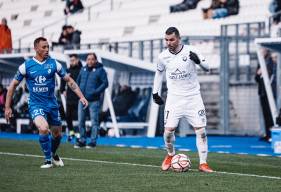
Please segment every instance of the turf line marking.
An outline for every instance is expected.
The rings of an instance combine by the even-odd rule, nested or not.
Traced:
[[[160,170],[160,166],[144,164],[138,164],[122,162],[103,161],[101,160],[82,159],[74,158],[60,157],[64,160],[74,161],[87,162],[101,163],[108,164],[128,165],[132,166],[147,167],[159,168]],[[215,173],[222,174],[232,175],[241,176],[254,177],[261,178],[272,179],[281,180],[281,177],[270,176],[262,175],[248,174],[231,172],[215,171]],[[14,156],[27,157],[44,158],[44,156],[38,155],[26,154],[16,153],[4,152],[0,152],[0,155]],[[198,170],[196,169],[191,169],[191,171],[198,172]]]

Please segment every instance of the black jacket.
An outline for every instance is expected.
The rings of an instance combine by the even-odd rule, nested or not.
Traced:
[[[267,58],[266,60],[268,75],[271,82],[271,85],[273,93],[274,98],[276,98],[277,93],[276,78],[276,72],[277,68],[276,67],[277,65],[273,63],[272,59],[271,58]],[[260,97],[267,97],[264,81],[261,75],[256,74],[255,79],[258,84],[258,93]],[[259,66],[258,65],[257,70],[261,67]]]
[[[239,0],[227,0],[226,7],[226,8],[228,11],[228,15],[237,15],[239,12]]]
[[[60,91],[62,94],[66,89],[66,103],[69,104],[77,105],[79,100],[78,96],[68,87],[66,86],[66,82],[62,80],[61,82]],[[67,71],[70,75],[70,77],[74,79],[74,81],[76,81],[82,67],[82,65],[80,61],[79,60],[79,65],[74,67],[70,67]]]

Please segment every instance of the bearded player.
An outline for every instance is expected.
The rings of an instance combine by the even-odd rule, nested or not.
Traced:
[[[178,29],[174,27],[169,27],[165,33],[165,39],[167,47],[158,57],[157,69],[155,74],[153,90],[153,99],[156,104],[160,105],[165,104],[158,93],[164,74],[166,75],[166,80],[168,91],[165,108],[164,119],[165,130],[163,135],[166,149],[168,153],[163,162],[161,168],[163,171],[167,171],[171,166],[171,160],[175,153],[174,142],[175,144],[175,131],[181,118],[186,118],[195,131],[196,137],[196,143],[200,160],[199,171],[206,172],[214,172],[207,163],[207,158],[208,148],[206,132],[206,119],[205,108],[201,97],[199,81],[197,77],[196,66],[200,66],[205,71],[209,71],[209,67],[202,55],[192,46],[181,44],[181,38]]]

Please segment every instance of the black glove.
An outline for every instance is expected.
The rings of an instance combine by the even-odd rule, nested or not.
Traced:
[[[190,60],[194,61],[196,64],[200,64],[200,60],[196,53],[192,52],[191,50],[189,56]]]
[[[158,93],[154,93],[156,94],[153,94],[153,99],[155,103],[159,105],[163,105],[164,103],[164,102],[160,96],[159,97]]]

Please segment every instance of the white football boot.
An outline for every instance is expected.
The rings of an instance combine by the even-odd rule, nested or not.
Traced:
[[[40,166],[40,168],[45,169],[50,168],[54,167],[53,166],[52,162],[48,160],[49,161],[45,161],[43,165]]]
[[[58,167],[63,167],[64,165],[63,161],[62,160],[58,155],[54,155],[52,159],[53,164]]]

